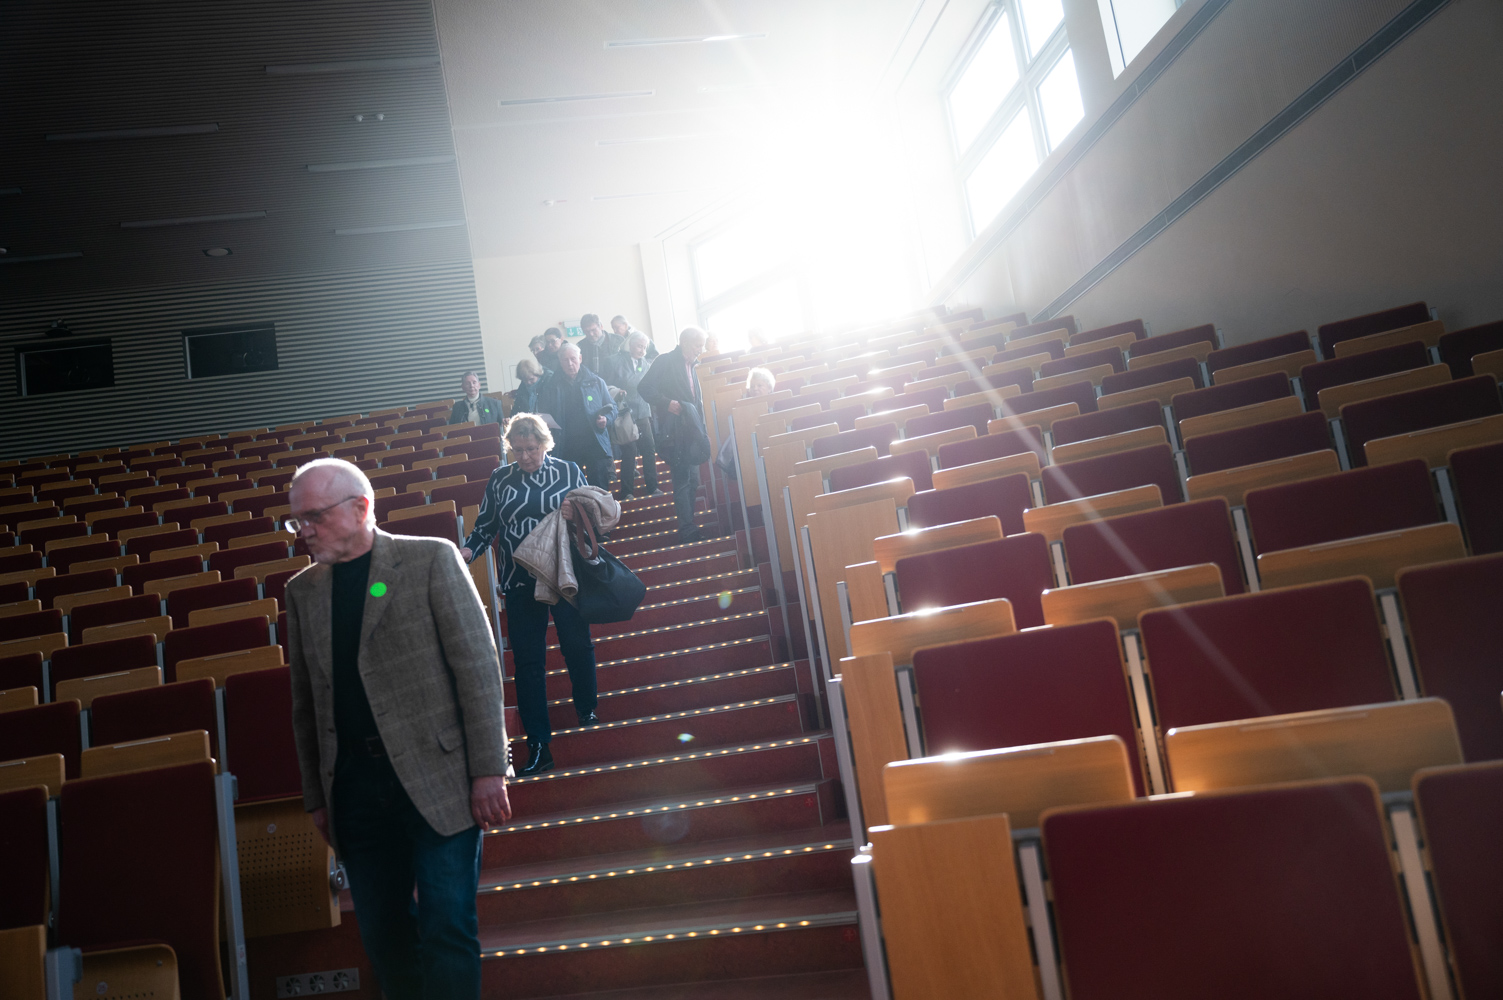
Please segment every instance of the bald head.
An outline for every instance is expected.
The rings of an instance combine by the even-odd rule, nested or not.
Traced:
[[[681,351],[687,360],[693,361],[703,352],[707,339],[707,334],[702,330],[696,327],[691,326],[686,328],[680,333],[679,342]]]
[[[290,518],[298,522],[299,533],[316,562],[335,563],[357,558],[371,549],[375,525],[372,485],[363,472],[353,464],[340,459],[326,458],[308,463],[298,469],[289,488]]]

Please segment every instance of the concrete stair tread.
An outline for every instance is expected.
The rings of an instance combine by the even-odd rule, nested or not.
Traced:
[[[827,850],[851,850],[852,842],[847,826],[832,825],[792,831],[774,831],[709,842],[676,843],[643,850],[569,858],[484,870],[481,875],[481,892],[508,887],[515,889],[535,884],[603,877],[705,865],[724,864]]]
[[[855,894],[853,890],[823,890],[692,903],[541,920],[535,922],[479,929],[482,952],[487,958],[523,951],[603,948],[703,936],[727,936],[811,927],[854,924],[857,918]]]
[[[554,1000],[869,1000],[870,994],[866,973],[859,969],[723,981],[710,981],[559,996]]]
[[[514,816],[506,826],[486,829],[486,836],[504,836],[509,833],[572,826],[626,817],[637,817],[662,814],[684,809],[713,807],[727,803],[753,801],[785,795],[813,794],[822,779],[809,778],[803,781],[685,793],[582,807],[562,811]],[[514,779],[513,784],[542,780],[554,772],[547,772],[542,776]],[[593,773],[601,768],[591,767],[583,770]]]
[[[656,683],[609,690],[599,689],[598,695],[604,705],[610,698],[661,690],[690,688],[699,685],[707,685],[781,670],[796,669],[799,664],[791,661],[760,666]],[[569,697],[550,700],[550,706],[573,704]],[[556,733],[564,730],[554,728]]]

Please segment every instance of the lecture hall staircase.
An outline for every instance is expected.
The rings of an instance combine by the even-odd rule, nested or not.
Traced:
[[[830,733],[821,727],[807,660],[792,662],[765,566],[758,569],[706,500],[710,488],[701,488],[698,519],[705,541],[678,545],[671,495],[629,500],[608,544],[649,586],[643,606],[628,624],[595,626],[601,725],[578,729],[561,654],[549,645],[549,691],[555,770],[512,782],[513,822],[484,836],[479,912],[485,998],[551,997],[836,1000],[867,997],[850,864],[852,845]],[[508,704],[515,704],[509,651],[503,666]],[[526,759],[520,740],[513,759]]]

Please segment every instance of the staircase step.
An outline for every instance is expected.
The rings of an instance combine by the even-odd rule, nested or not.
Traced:
[[[658,985],[644,988],[573,994],[555,1000],[870,1000],[868,980],[864,969],[857,969],[811,973],[789,976],[773,976],[725,981],[705,981],[672,985]]]
[[[685,748],[679,751],[608,762],[575,762],[555,753],[556,769],[536,776],[518,777],[511,784],[511,798],[516,814],[524,824],[537,814],[571,809],[596,810],[602,805],[657,796],[678,796],[690,799],[718,789],[762,783],[803,782],[836,777],[838,772],[828,764],[824,744],[831,744],[828,760],[833,761],[833,748],[828,733],[807,733],[735,745]]]
[[[797,663],[783,663],[751,667],[719,673],[599,692],[598,714],[605,719],[632,718],[679,711],[711,704],[721,704],[798,693]],[[568,697],[561,697],[549,702],[550,717],[555,728],[560,730],[574,725],[575,715],[572,700]]]
[[[697,746],[718,746],[784,738],[803,733],[799,697],[795,693],[615,721],[608,720],[592,726],[561,729],[553,732],[551,748],[556,759],[567,761],[571,767],[668,753]],[[513,759],[525,759],[525,740],[513,744]]]
[[[643,535],[678,530],[676,514],[670,506],[654,512],[656,516],[623,523],[619,522],[610,532],[612,546],[618,541]],[[696,511],[695,522],[699,530],[706,533],[718,523],[718,516],[713,511]]]
[[[753,586],[736,591],[723,591],[641,605],[629,621],[590,626],[592,635],[597,640],[605,636],[637,631],[649,628],[690,623],[736,613],[764,611],[760,586]],[[554,639],[556,625],[550,618],[548,629],[550,644]],[[647,601],[654,597],[650,592]]]
[[[678,583],[742,570],[738,554],[731,548],[680,559],[671,559],[658,563],[650,563],[643,557],[634,557],[630,560],[623,560],[647,587]]]
[[[843,822],[836,807],[833,782],[813,775],[807,756],[802,760],[786,757],[773,762],[803,775],[775,785],[738,785],[729,781],[707,791],[677,793],[648,785],[650,794],[637,799],[592,806],[570,802],[568,809],[545,811],[531,809],[514,794],[521,789],[513,785],[514,818],[505,826],[486,830],[482,844],[482,866],[487,869],[638,850],[648,850],[660,845],[713,842],[754,833],[797,830]]]
[[[768,665],[773,659],[770,637],[758,636],[597,663],[597,691],[610,691],[706,676],[721,671]],[[566,669],[559,666],[548,670],[546,677],[547,695],[550,700],[570,697],[571,688]],[[504,704],[516,705],[514,683],[509,675],[505,680]]]
[[[759,610],[676,625],[662,626],[595,638],[596,661],[619,659],[649,654],[667,648],[686,648],[769,634],[766,612]],[[562,651],[557,644],[547,646],[547,665],[549,669],[565,666]],[[504,666],[509,677],[512,673],[514,652],[508,648],[504,655]]]
[[[708,538],[700,542],[676,544],[672,541],[677,534],[671,534],[654,546],[648,546],[626,553],[614,552],[625,564],[640,575],[642,569],[655,568],[699,557],[727,553],[736,554],[735,537]],[[665,536],[648,536],[662,538]]]
[[[852,843],[844,824],[793,831],[774,831],[707,843],[674,843],[641,850],[513,866],[482,872],[479,902],[481,923],[488,926],[523,923],[533,920],[702,900],[736,898],[813,889],[850,888]]]
[[[644,604],[658,604],[690,597],[698,597],[727,592],[735,592],[760,585],[760,574],[754,568],[699,576],[678,582],[668,582],[649,585]]]
[[[623,913],[547,919],[526,924],[481,928],[484,991],[489,998],[555,996],[602,982],[632,986],[684,982],[686,973],[694,979],[800,973],[861,966],[861,948],[856,930],[856,904],[853,890],[818,890],[806,892],[640,909]]]

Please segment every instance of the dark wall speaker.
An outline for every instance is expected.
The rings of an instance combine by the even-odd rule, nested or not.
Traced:
[[[270,323],[194,330],[183,332],[186,371],[189,379],[196,379],[277,370],[278,364],[275,325]]]
[[[20,394],[24,396],[41,395],[110,387],[115,384],[113,353],[110,339],[85,342],[71,342],[62,347],[52,342],[36,347],[16,347]]]

